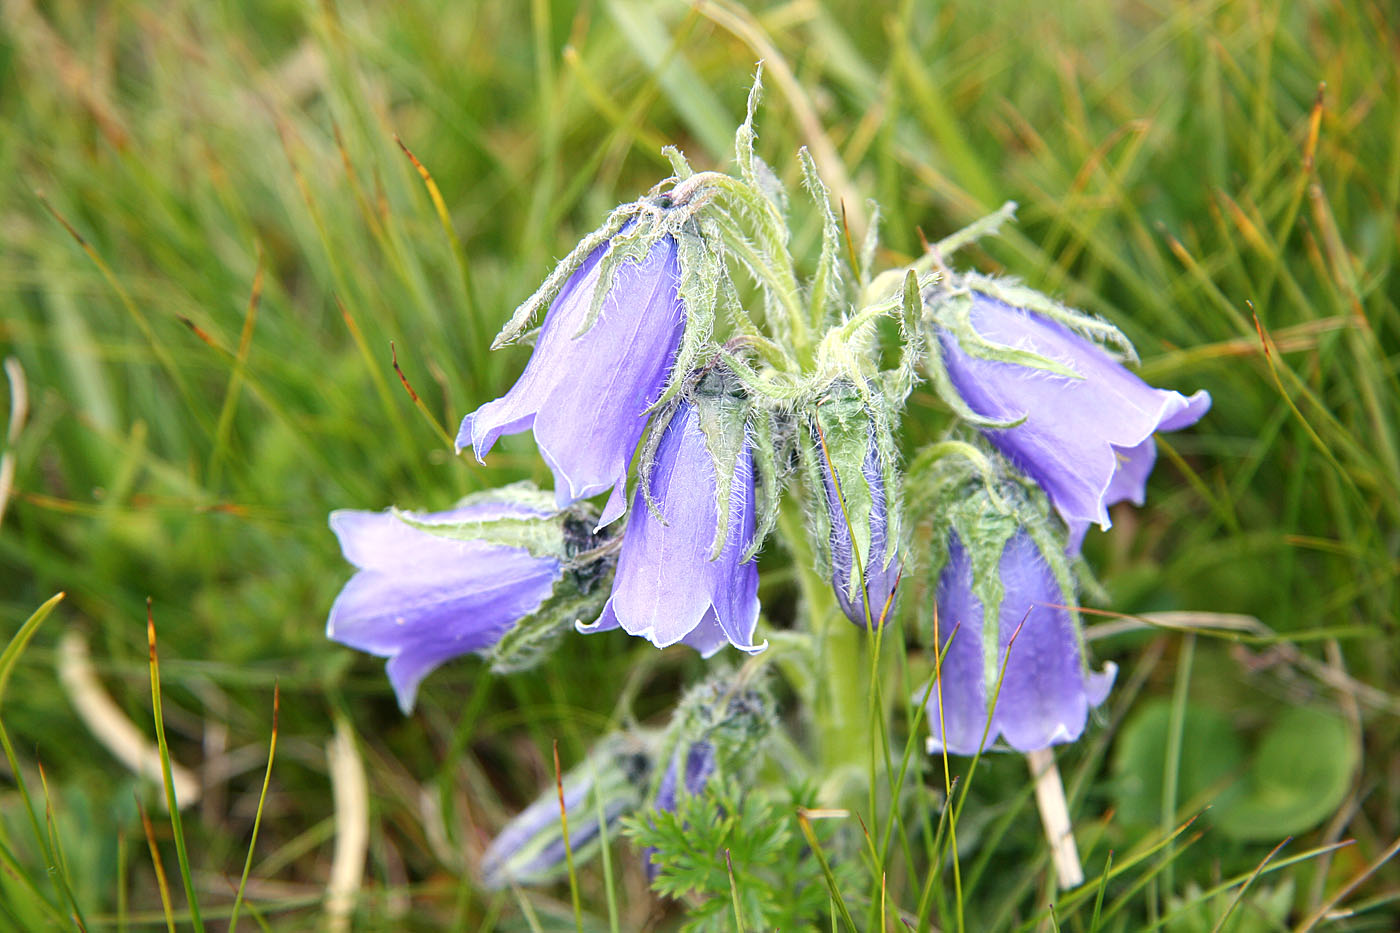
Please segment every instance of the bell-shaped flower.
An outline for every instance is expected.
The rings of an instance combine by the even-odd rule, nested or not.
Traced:
[[[567,847],[560,809],[559,789],[553,784],[503,828],[484,853],[481,864],[483,888],[496,891],[513,884],[536,884],[554,881],[566,873],[569,854],[580,864],[600,852],[604,826],[614,837],[620,820],[639,806],[652,775],[656,736],[650,732],[611,733],[600,740],[581,763],[562,778],[563,806],[568,822]]]
[[[599,523],[604,526],[624,513],[627,468],[647,422],[647,409],[658,400],[668,380],[687,320],[679,290],[680,272],[677,241],[671,235],[658,237],[640,261],[615,262],[609,282],[604,280],[607,255],[616,241],[600,245],[570,274],[548,310],[524,373],[505,395],[480,407],[463,420],[456,441],[458,450],[471,446],[481,461],[500,435],[532,430],[540,452],[554,474],[557,504],[561,507],[612,489]],[[607,288],[599,306],[595,299],[600,288]]]
[[[885,482],[877,446],[873,440],[868,446],[859,477],[849,477],[838,485],[827,457],[819,457],[830,530],[829,537],[833,590],[844,613],[854,624],[865,627],[869,624],[882,625],[892,616],[894,594],[900,575],[900,565],[894,542],[890,540],[889,516]],[[851,534],[855,522],[864,522],[868,531],[868,542],[861,554],[863,567],[857,571],[854,555],[857,549]],[[868,492],[868,507],[857,510],[852,505],[851,485],[855,482],[863,483]]]
[[[486,540],[457,540],[413,525],[447,525],[517,519],[546,519],[552,512],[512,498],[495,501],[475,501],[450,511],[422,514],[342,510],[331,513],[329,521],[347,560],[359,569],[334,601],[327,625],[327,636],[351,647],[388,659],[387,672],[403,711],[411,711],[421,679],[444,662],[466,654],[489,652],[519,621],[535,612],[549,599],[565,570],[562,560]]]
[[[956,327],[940,326],[937,332],[943,375],[967,409],[980,418],[1009,427],[984,427],[984,433],[1001,452],[1042,486],[1070,529],[1072,545],[1077,549],[1090,523],[1109,528],[1108,506],[1126,500],[1141,505],[1156,455],[1154,432],[1178,430],[1192,425],[1208,411],[1212,399],[1203,389],[1190,397],[1148,385],[1083,332],[1095,329],[1121,340],[1116,331],[1101,322],[1055,306],[1029,290],[1016,287],[995,290],[1005,296],[1024,295],[1043,310],[1055,307],[1056,316],[1013,305],[976,288],[986,281],[966,277],[972,290],[944,301],[943,310],[958,308],[963,334]],[[1035,356],[1062,371],[1027,361]]]
[[[757,567],[754,558],[744,559],[755,532],[755,499],[752,454],[746,443],[735,462],[723,540],[717,559],[710,559],[719,529],[717,473],[695,406],[689,402],[680,403],[661,436],[647,481],[654,510],[639,484],[620,550],[611,595],[595,623],[577,626],[584,633],[618,628],[648,639],[660,648],[683,641],[708,658],[727,643],[750,653],[763,649],[752,641],[759,611]]]
[[[1025,528],[1017,528],[1003,546],[994,582],[977,578],[974,558],[956,532],[950,533],[946,560],[936,590],[941,650],[947,649],[938,676],[928,694],[929,753],[946,749],[953,754],[972,755],[1001,738],[1012,748],[1023,753],[1077,740],[1085,727],[1088,711],[1105,701],[1117,670],[1110,662],[1100,674],[1087,669],[1080,631],[1068,609],[1068,596],[1039,546]],[[992,614],[985,611],[982,595],[999,593],[1000,603]]]

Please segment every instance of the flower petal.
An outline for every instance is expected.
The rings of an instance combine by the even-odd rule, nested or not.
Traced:
[[[557,560],[532,556],[524,550],[474,541],[449,540],[409,525],[392,514],[348,511],[333,512],[331,523],[348,558],[361,567],[340,592],[328,616],[327,636],[351,647],[391,659],[387,669],[402,708],[411,709],[419,681],[442,662],[464,654],[487,651],[521,619],[535,612],[551,594],[563,571]],[[447,512],[419,516],[425,521],[438,522],[487,517],[493,514],[539,514],[517,503],[482,503]]]
[[[948,562],[941,574],[937,592],[941,649],[945,651],[938,678],[929,695],[928,718],[930,734],[926,749],[931,753],[940,752],[945,745],[950,754],[975,755],[981,746],[988,719],[987,699],[984,674],[982,605],[972,594],[972,570],[970,556],[954,535],[950,540]],[[993,731],[986,737],[989,743],[996,738]]]
[[[332,512],[329,517],[330,527],[337,536],[345,558],[356,567],[392,571],[421,571],[431,576],[437,569],[475,560],[493,549],[491,545],[477,541],[459,541],[436,536],[417,528],[400,518],[391,510],[379,512],[347,509]],[[544,513],[517,502],[492,502],[474,504],[438,513],[401,513],[407,517],[423,523],[439,524],[504,517],[544,517]]]
[[[1054,607],[1064,604],[1064,597],[1050,569],[1027,532],[1019,531],[1007,544],[999,567],[1005,594],[1000,612],[999,655],[1006,667],[993,724],[1012,748],[1025,752],[1076,740],[1084,729],[1088,708],[1085,671],[1077,632],[1068,611]]]
[[[983,652],[986,629],[982,604],[974,594],[971,559],[955,534],[949,541],[949,560],[941,575],[937,596],[942,626],[959,625],[942,667],[942,712],[949,752],[967,755],[978,751],[990,701],[997,698],[987,737],[988,746],[1000,737],[1013,749],[1026,752],[1076,740],[1083,732],[1089,708],[1104,702],[1117,670],[1111,663],[1099,674],[1085,671],[1079,635],[1068,611],[1058,608],[1065,600],[1054,575],[1026,530],[1018,530],[1004,547],[998,570],[1004,594],[996,624],[998,650],[996,667],[990,670]],[[938,700],[929,700],[930,752],[941,749]]]
[[[532,428],[541,453],[554,475],[560,507],[625,484],[628,465],[647,422],[649,406],[660,396],[674,361],[685,323],[685,310],[678,291],[679,269],[675,239],[668,237],[659,240],[640,262],[625,262],[616,268],[613,282],[595,322],[583,332],[601,276],[600,249],[576,272],[549,310],[530,361],[517,384],[504,396],[465,418],[457,443],[469,440],[480,458],[501,433]],[[621,514],[626,504],[625,496],[609,500],[605,524]]]
[[[500,436],[533,428],[536,413],[547,398],[550,387],[560,376],[547,362],[557,350],[541,350],[551,333],[558,330],[553,343],[560,343],[566,330],[572,333],[581,325],[598,280],[598,265],[607,248],[606,244],[593,251],[566,281],[547,312],[533,353],[519,379],[505,395],[482,406],[463,420],[456,441],[457,451],[472,447],[480,463]]]

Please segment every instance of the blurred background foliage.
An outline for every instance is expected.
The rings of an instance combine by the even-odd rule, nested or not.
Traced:
[[[349,572],[324,521],[332,508],[443,507],[470,490],[544,471],[527,436],[503,440],[486,467],[455,457],[439,431],[509,385],[526,352],[488,352],[489,337],[581,234],[669,172],[660,147],[675,143],[699,166],[725,169],[755,61],[767,61],[759,150],[797,192],[795,148],[808,145],[853,221],[879,200],[887,263],[1013,199],[1022,204],[1017,227],[974,259],[1111,319],[1137,341],[1149,382],[1213,392],[1216,407],[1197,429],[1165,438],[1146,510],[1124,510],[1087,548],[1116,612],[1150,615],[1151,626],[1106,616],[1090,629],[1095,653],[1124,668],[1101,724],[1063,757],[1089,876],[1214,802],[1158,873],[1108,883],[1104,929],[1282,929],[1319,920],[1339,902],[1358,913],[1326,919],[1336,929],[1394,929],[1400,871],[1386,862],[1400,829],[1395,625],[1400,589],[1400,286],[1393,273],[1400,220],[1400,45],[1394,8],[1379,0],[1054,0],[1038,3],[800,1],[742,6],[729,0],[467,2],[323,0],[3,0],[0,16],[0,354],[20,361],[29,405],[5,449],[15,473],[0,529],[0,633],[7,639],[49,595],[67,594],[12,671],[2,711],[26,785],[48,791],[34,806],[64,862],[49,878],[11,772],[0,778],[0,824],[14,861],[0,879],[0,922],[33,929],[56,921],[56,874],[94,929],[162,920],[136,799],[147,804],[172,879],[176,869],[157,793],[92,738],[55,671],[63,633],[79,632],[119,709],[150,734],[145,599],[153,601],[173,758],[198,774],[203,796],[186,814],[193,883],[208,916],[228,915],[266,766],[274,683],[280,686],[279,746],[247,893],[257,917],[281,929],[320,924],[334,849],[353,815],[330,790],[336,766],[368,777],[368,858],[350,908],[361,929],[541,929],[569,923],[568,890],[483,896],[473,868],[490,833],[553,779],[551,744],[577,762],[626,695],[641,718],[660,714],[701,667],[694,655],[609,636],[575,639],[534,674],[500,681],[469,660],[431,677],[414,718],[400,717],[379,664],[324,640],[324,615]],[[1040,918],[1052,891],[1022,765],[992,759],[965,814],[966,908],[972,929],[1003,929]],[[633,853],[618,847],[612,886],[622,929],[673,926],[678,910],[651,898]],[[1299,835],[1276,859],[1343,839],[1354,844],[1266,875],[1236,904],[1211,886],[1258,864],[1285,835]],[[793,614],[782,554],[767,555],[763,598],[779,619]],[[909,446],[930,440],[931,391],[910,404]],[[595,866],[579,882],[589,917],[606,918],[604,883]],[[911,911],[924,879],[893,877],[891,905]],[[799,204],[798,255],[815,254],[817,217]],[[906,581],[905,611],[928,599],[927,581]],[[1084,903],[1066,928],[1091,929]]]

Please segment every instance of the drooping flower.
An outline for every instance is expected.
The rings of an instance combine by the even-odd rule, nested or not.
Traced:
[[[1153,432],[1178,430],[1192,425],[1207,413],[1212,400],[1204,389],[1189,397],[1148,385],[1097,344],[1058,319],[1004,302],[972,287],[955,300],[970,303],[967,319],[981,347],[964,346],[952,328],[940,327],[937,334],[942,366],[953,389],[972,412],[990,421],[1019,424],[1002,428],[984,428],[984,433],[1003,454],[1041,485],[1071,530],[1071,544],[1077,549],[1090,523],[1109,528],[1108,506],[1126,500],[1141,505],[1157,452]],[[1040,367],[994,358],[997,348],[1032,354],[1075,373],[1076,378]]]
[[[532,430],[541,453],[554,475],[558,507],[612,489],[599,523],[606,525],[626,511],[626,470],[647,422],[646,409],[660,397],[674,362],[687,319],[679,292],[680,272],[676,239],[668,234],[657,239],[641,261],[618,263],[609,287],[602,280],[605,255],[614,247],[611,241],[595,249],[568,278],[547,312],[531,357],[518,381],[505,395],[480,407],[463,420],[456,442],[458,450],[472,446],[479,461],[484,458],[500,435]],[[598,288],[608,287],[597,319],[588,325]]]
[[[856,549],[851,537],[852,522],[861,520],[850,506],[849,481],[842,482],[839,490],[826,456],[819,459],[830,526],[829,544],[831,555],[833,588],[843,612],[854,624],[864,627],[870,622],[881,626],[892,617],[893,597],[900,573],[900,566],[894,543],[889,540],[889,518],[884,478],[877,446],[872,439],[863,463],[860,478],[868,487],[869,509],[864,513],[868,529],[868,544],[861,573],[856,573],[853,554]]]
[[[710,559],[719,526],[716,472],[694,404],[685,401],[678,406],[660,440],[650,475],[650,492],[659,517],[648,504],[639,484],[621,547],[612,592],[598,620],[578,628],[588,633],[617,628],[648,639],[660,648],[683,641],[708,658],[727,643],[750,653],[767,647],[752,642],[759,610],[757,562],[743,559],[755,532],[755,501],[752,456],[746,444],[737,460],[732,482],[724,543],[717,559]]]
[[[523,547],[511,547],[483,540],[455,540],[409,524],[448,525],[509,519],[545,519],[551,513],[514,498],[493,501],[477,501],[449,511],[423,514],[338,510],[329,519],[347,560],[359,569],[335,599],[327,624],[327,636],[351,647],[389,659],[386,669],[402,710],[411,711],[421,679],[444,662],[469,653],[486,653],[522,619],[534,613],[550,598],[565,569],[557,557],[538,556]]]
[[[928,696],[929,753],[946,749],[953,754],[972,755],[1001,738],[1015,750],[1026,752],[1076,740],[1084,729],[1089,709],[1105,701],[1117,671],[1111,662],[1098,674],[1087,669],[1080,633],[1066,606],[1071,602],[1028,530],[1019,527],[1005,544],[995,571],[997,578],[993,587],[975,578],[975,561],[956,532],[949,534],[947,562],[941,571],[936,594],[940,632],[940,650],[947,648],[939,676]],[[999,588],[1002,596],[994,618],[988,618],[977,592],[994,592]]]
[[[552,881],[565,873],[570,853],[579,864],[598,851],[603,837],[602,828],[608,826],[608,836],[614,836],[619,820],[640,805],[653,769],[655,735],[640,731],[605,735],[582,762],[562,778],[563,804],[568,820],[568,842],[566,847],[561,817],[558,790],[551,781],[549,788],[504,827],[487,848],[481,863],[482,883],[487,890],[497,890],[512,884],[531,884]]]

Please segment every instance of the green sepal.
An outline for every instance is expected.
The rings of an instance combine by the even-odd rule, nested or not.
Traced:
[[[665,145],[661,151],[671,164],[675,178],[682,181],[696,174],[682,152],[676,147],[672,145]]]
[[[569,556],[564,527],[566,513],[557,510],[553,494],[541,491],[528,481],[521,481],[508,486],[472,494],[459,501],[458,506],[514,502],[545,513],[539,516],[522,516],[512,513],[454,522],[424,522],[411,513],[394,508],[392,514],[407,525],[428,533],[451,540],[478,541],[497,546],[522,549],[536,557],[566,560]]]
[[[919,279],[908,273],[900,290],[889,295],[880,301],[863,307],[838,324],[830,328],[823,336],[817,351],[817,371],[827,382],[844,377],[861,387],[876,374],[870,360],[878,358],[876,343],[878,332],[875,325],[883,317],[897,315],[901,321],[901,330],[905,329],[911,314],[922,321],[924,296],[937,285],[938,280],[934,275]],[[907,361],[912,365],[917,355]],[[906,338],[906,357],[908,353],[908,343]],[[912,387],[912,376],[908,383]]]
[[[813,422],[815,453],[819,466],[824,463],[835,481],[840,502],[830,503],[826,511],[830,521],[846,521],[854,548],[849,580],[841,581],[848,595],[860,592],[865,567],[870,558],[871,542],[870,522],[873,495],[863,467],[875,438],[870,410],[849,384],[837,384],[816,406]],[[823,553],[829,567],[829,534],[819,542],[818,552]],[[824,481],[816,490],[824,502],[829,496]]]
[[[691,222],[676,233],[677,252],[680,274],[678,293],[685,306],[686,320],[676,358],[666,385],[659,399],[651,407],[652,412],[658,410],[676,396],[711,344],[715,320],[715,309],[720,305],[723,286],[727,283],[728,273],[723,258],[712,245],[716,238],[712,231],[707,233],[708,223]]]
[[[930,305],[930,313],[937,326],[953,335],[962,350],[974,358],[1017,365],[1025,368],[1042,370],[1066,378],[1078,381],[1084,377],[1068,365],[1033,352],[1019,349],[987,340],[976,329],[971,320],[974,302],[969,292],[961,291],[936,298]]]
[[[596,268],[597,281],[592,290],[589,308],[584,320],[572,336],[576,340],[591,330],[601,316],[604,304],[615,286],[618,273],[625,264],[641,264],[661,240],[678,232],[672,216],[671,223],[664,222],[667,218],[667,209],[640,202],[646,206],[635,213],[636,221],[633,225],[613,235]]]
[[[925,370],[936,394],[953,412],[960,419],[976,427],[984,429],[1006,429],[1015,427],[1025,422],[1027,416],[1023,414],[1020,418],[1004,421],[986,417],[973,410],[964,400],[954,385],[948,373],[941,342],[936,335],[926,341]]]
[[[959,250],[982,238],[996,235],[1003,224],[1013,220],[1017,206],[1015,202],[1008,201],[997,211],[978,220],[928,247],[922,256],[907,266],[883,272],[872,281],[863,275],[863,300],[868,303],[879,300],[893,292],[898,286],[898,281],[910,270],[921,276],[932,272],[949,273],[946,260]]]
[[[829,192],[819,175],[814,162],[807,148],[803,146],[798,153],[804,185],[821,212],[822,222],[822,246],[817,268],[808,285],[808,304],[812,321],[819,326],[824,326],[830,316],[827,310],[828,301],[840,306],[845,300],[845,285],[841,272],[841,229],[831,208]]]
[[[754,558],[776,526],[780,511],[783,475],[785,471],[780,465],[790,460],[785,454],[790,446],[790,440],[784,430],[785,420],[771,412],[755,412],[751,422],[751,448],[754,464],[756,523],[753,540],[742,555],[742,563]]]
[[[973,222],[965,227],[942,239],[932,246],[928,253],[940,260],[946,260],[960,250],[982,239],[999,235],[1001,227],[1009,222],[1014,222],[1018,204],[1013,201],[1007,201],[996,211]]]
[[[533,613],[512,626],[492,648],[487,656],[491,672],[498,674],[518,673],[535,667],[552,653],[566,633],[573,630],[576,622],[590,622],[598,616],[610,593],[609,586],[591,586],[582,589],[569,573],[555,587],[553,595]]]
[[[696,387],[693,400],[699,425],[715,469],[717,523],[710,559],[717,559],[723,550],[728,534],[732,497],[743,493],[733,488],[735,472],[741,458],[749,449],[748,426],[752,407],[731,371],[726,368],[716,368],[705,375]]]
[[[878,203],[871,199],[866,202],[870,216],[870,220],[859,253],[859,266],[858,273],[860,289],[863,295],[872,283],[872,274],[879,244],[879,225],[882,218]]]
[[[530,297],[519,306],[494,339],[491,348],[495,350],[514,342],[528,327],[535,315],[554,301],[571,275],[584,263],[594,250],[608,242],[637,212],[637,204],[627,204],[614,209],[599,228],[584,236]]]
[[[1114,325],[1096,315],[1066,306],[1012,278],[995,278],[973,273],[964,273],[957,277],[957,287],[978,292],[1012,306],[1025,309],[1058,323],[1080,336],[1096,344],[1119,362],[1135,366],[1139,361],[1135,348],[1125,335]]]
[[[761,61],[757,66],[747,99],[745,121],[736,129],[735,142],[735,158],[741,180],[762,195],[770,203],[780,219],[785,220],[787,212],[787,196],[777,175],[756,153],[754,147],[755,140],[754,121],[761,98],[763,66]]]

